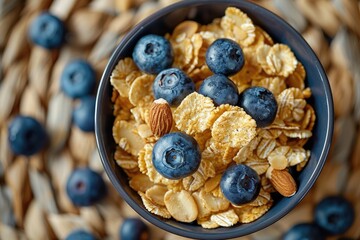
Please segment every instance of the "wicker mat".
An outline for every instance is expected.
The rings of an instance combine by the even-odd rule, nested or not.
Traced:
[[[64,239],[70,231],[76,228],[86,228],[102,239],[118,239],[118,230],[124,218],[137,215],[119,196],[108,182],[110,192],[106,200],[96,206],[84,208],[76,208],[70,202],[64,189],[67,178],[74,167],[87,165],[105,175],[97,153],[94,134],[83,132],[71,124],[71,112],[77,102],[69,99],[59,89],[59,78],[63,68],[68,61],[75,58],[85,58],[95,67],[99,79],[110,55],[121,38],[132,26],[151,13],[175,1],[171,0],[148,1],[142,0],[0,0],[0,179],[0,239]],[[334,194],[341,194],[354,203],[356,214],[355,224],[343,235],[355,239],[360,239],[360,132],[358,126],[360,113],[360,0],[264,0],[255,2],[271,10],[284,18],[301,33],[317,54],[327,72],[333,93],[336,117],[334,139],[329,158],[317,182],[305,199],[288,215],[268,228],[241,239],[280,239],[282,234],[296,223],[313,221],[313,206],[326,196]],[[9,121],[18,113],[33,116],[45,125],[52,141],[46,152],[30,157],[14,156],[10,151],[7,138],[7,129]],[[33,45],[27,39],[27,29],[32,19],[46,9],[65,21],[69,32],[69,40],[60,50],[48,51]],[[183,239],[150,225],[152,239],[176,240]]]

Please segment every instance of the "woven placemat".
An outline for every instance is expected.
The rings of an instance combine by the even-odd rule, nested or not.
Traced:
[[[83,228],[92,232],[101,239],[118,239],[118,230],[124,218],[137,215],[119,196],[106,177],[97,152],[94,134],[83,132],[72,124],[71,117],[73,109],[77,102],[66,97],[59,89],[59,78],[66,63],[72,59],[81,58],[88,60],[95,68],[99,79],[112,52],[124,34],[135,24],[145,17],[176,0],[160,0],[156,1],[136,0],[0,0],[0,185],[0,239],[63,239],[74,229]],[[356,214],[355,224],[343,235],[355,239],[360,239],[360,134],[358,123],[360,119],[360,26],[360,1],[352,0],[263,0],[254,1],[281,16],[302,34],[317,54],[328,75],[333,93],[335,109],[335,133],[329,158],[317,182],[303,201],[291,212],[278,222],[261,231],[239,239],[280,239],[282,234],[296,223],[313,221],[313,208],[320,200],[329,195],[340,194],[352,201]],[[45,152],[31,157],[14,156],[10,150],[7,138],[7,127],[12,118],[19,113],[35,117],[45,125],[51,139],[51,143]],[[109,194],[105,200],[92,207],[77,208],[72,205],[65,192],[65,186],[68,176],[76,166],[87,166],[103,174],[109,188]],[[44,10],[48,10],[63,20],[68,28],[69,34],[65,45],[59,50],[49,51],[33,45],[28,41],[27,32],[31,20]],[[185,238],[179,237],[149,225],[152,239],[176,240]]]

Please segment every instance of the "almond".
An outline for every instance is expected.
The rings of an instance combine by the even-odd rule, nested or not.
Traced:
[[[152,103],[152,104],[150,108],[149,117],[149,122],[150,128],[154,135],[160,137],[166,134],[167,133],[169,133],[172,128],[173,122],[173,118],[171,109],[167,101],[161,98],[156,100]]]
[[[270,180],[273,186],[281,195],[285,197],[289,197],[293,196],[296,192],[297,190],[297,186],[295,181],[291,174],[285,169],[283,170],[277,170],[270,167],[267,172],[267,176]]]

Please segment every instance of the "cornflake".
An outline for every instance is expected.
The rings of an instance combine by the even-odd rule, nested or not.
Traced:
[[[211,113],[215,108],[215,107],[211,99],[195,92],[188,95],[175,110],[173,113],[174,120],[178,129],[187,133],[191,135],[205,131],[208,127],[208,123],[211,117]]]
[[[255,27],[252,22],[252,20],[244,13],[240,10],[236,8],[232,7],[228,7],[225,12],[225,16],[221,19],[221,26],[224,31],[226,37],[229,38],[234,39],[242,46],[248,46],[254,42],[255,38]]]
[[[278,104],[278,109],[276,117],[272,124],[263,128],[258,128],[255,121],[240,107],[227,104],[216,106],[210,98],[194,92],[186,96],[179,105],[171,107],[174,123],[170,132],[184,132],[192,136],[198,143],[201,153],[201,161],[198,169],[189,176],[176,180],[169,179],[158,173],[152,162],[152,150],[159,138],[152,133],[149,124],[149,114],[150,106],[154,99],[152,87],[155,76],[141,72],[130,57],[119,61],[111,75],[110,82],[113,87],[112,97],[114,121],[112,131],[114,140],[117,145],[114,154],[114,161],[125,173],[129,179],[129,186],[139,194],[144,206],[149,212],[164,218],[171,218],[183,222],[196,222],[204,228],[209,229],[221,227],[230,227],[236,224],[252,222],[264,215],[273,204],[272,193],[277,191],[265,174],[271,169],[284,170],[294,166],[298,172],[304,168],[310,157],[310,151],[303,147],[311,136],[316,117],[313,107],[306,102],[312,95],[311,89],[305,86],[306,72],[302,63],[298,62],[294,54],[287,45],[274,42],[267,32],[255,25],[245,12],[233,7],[229,7],[222,18],[215,19],[205,26],[191,20],[187,20],[177,25],[172,32],[165,35],[171,44],[174,55],[173,66],[182,70],[193,80],[197,92],[205,79],[213,74],[206,64],[206,53],[210,45],[219,38],[228,38],[240,44],[244,55],[244,65],[239,72],[229,77],[234,83],[240,93],[249,87],[256,86],[267,88],[273,93]],[[244,164],[255,170],[260,177],[261,187],[258,196],[251,202],[238,206],[231,203],[226,199],[220,186],[220,182],[225,169],[234,164]]]
[[[238,216],[239,218],[239,222],[244,223],[248,223],[254,221],[262,216],[269,210],[272,205],[272,201],[271,201],[266,204],[261,206],[255,207],[251,206],[247,206],[239,208],[234,208],[234,210]]]
[[[131,58],[126,58],[119,61],[119,62],[114,69],[111,75],[110,80],[112,86],[119,92],[121,96],[126,97],[128,97],[131,84],[137,77],[141,75],[141,73],[138,69],[134,62]]]
[[[255,137],[256,133],[256,124],[255,120],[250,117],[245,111],[240,109],[236,111],[228,111],[222,114],[214,123],[212,129],[212,136],[215,141],[225,146],[236,148],[240,148],[246,145]]]

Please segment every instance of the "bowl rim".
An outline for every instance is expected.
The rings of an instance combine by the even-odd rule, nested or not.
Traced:
[[[104,169],[112,184],[120,195],[139,215],[152,224],[169,232],[186,237],[202,239],[217,239],[232,238],[247,235],[265,228],[276,222],[290,212],[306,195],[310,190],[317,179],[325,163],[330,149],[333,133],[334,115],[332,95],[330,85],[325,72],[318,58],[310,46],[298,32],[293,27],[280,17],[274,13],[252,2],[245,0],[241,1],[237,0],[187,0],[172,4],[157,11],[144,19],[131,29],[124,37],[117,46],[110,58],[105,68],[97,91],[95,111],[95,131],[97,147]],[[227,228],[227,233],[213,233],[195,232],[173,226],[159,219],[154,215],[141,207],[128,195],[120,183],[116,175],[113,171],[105,153],[106,153],[101,121],[105,121],[100,117],[102,100],[107,92],[105,88],[113,68],[119,60],[119,55],[122,50],[138,31],[148,27],[154,20],[159,19],[177,9],[192,6],[199,6],[205,4],[227,4],[236,6],[240,5],[250,7],[260,14],[266,14],[270,15],[280,24],[299,39],[302,45],[306,46],[312,55],[311,58],[315,60],[316,68],[325,88],[325,97],[327,105],[326,112],[329,117],[327,120],[327,132],[326,130],[324,145],[319,156],[315,169],[310,178],[306,179],[305,185],[302,190],[292,197],[292,201],[280,211],[264,220],[251,225],[241,230],[241,235],[236,228]]]

